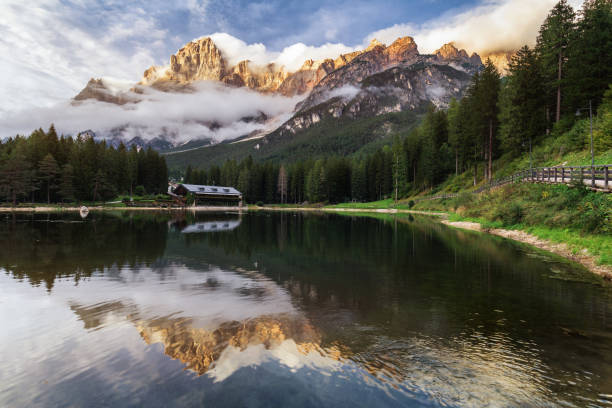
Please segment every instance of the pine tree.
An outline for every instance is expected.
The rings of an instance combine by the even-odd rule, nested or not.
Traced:
[[[0,191],[10,202],[11,200],[13,206],[16,206],[18,199],[31,191],[31,168],[25,157],[21,155],[14,154],[9,157],[0,169]]]
[[[478,110],[481,115],[481,119],[484,123],[485,134],[484,137],[483,149],[485,153],[486,162],[486,176],[489,181],[492,179],[492,163],[497,125],[498,109],[497,103],[499,95],[500,83],[500,75],[497,69],[490,59],[487,59],[483,70],[480,76],[479,96],[477,99],[479,105]]]
[[[284,165],[281,165],[278,174],[278,179],[277,183],[278,187],[278,192],[280,196],[280,202],[282,203],[286,203],[288,182],[287,173]]]
[[[580,12],[575,32],[568,49],[569,58],[567,63],[568,87],[571,111],[578,108],[588,105],[588,100],[592,101],[594,109],[598,107],[607,88],[612,81],[612,29],[612,0],[585,0]]]
[[[406,191],[407,181],[406,155],[398,135],[394,139],[392,150],[393,154],[393,180],[394,198],[396,202]]]
[[[74,170],[71,164],[67,164],[62,168],[61,175],[61,179],[58,192],[61,197],[63,201],[72,201],[75,199],[74,180]]]
[[[523,149],[527,149],[537,137],[543,134],[546,126],[544,97],[542,76],[536,54],[529,47],[525,46],[514,55],[509,65],[509,74],[499,102],[500,137],[503,149],[516,154]]]
[[[56,161],[52,155],[49,152],[43,159],[39,165],[39,172],[38,176],[41,181],[45,184],[47,195],[47,203],[50,203],[50,196],[51,190],[55,190],[57,186],[56,178],[59,172],[59,168]]]
[[[540,29],[537,41],[536,49],[542,68],[542,73],[545,80],[547,95],[556,94],[554,106],[556,106],[555,122],[559,122],[561,117],[562,97],[562,89],[565,70],[564,67],[567,60],[567,50],[574,32],[575,13],[572,7],[568,4],[566,0],[561,0],[553,7]],[[547,106],[552,104],[547,101]]]

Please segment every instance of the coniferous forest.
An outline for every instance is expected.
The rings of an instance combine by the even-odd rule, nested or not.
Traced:
[[[97,142],[92,138],[79,136],[75,138],[58,136],[53,125],[46,132],[41,129],[36,130],[28,137],[14,137],[0,143],[0,197],[14,205],[19,202],[50,203],[111,200],[121,194],[139,193],[139,195],[165,192],[167,188],[167,171],[165,159],[152,149],[138,151],[135,147],[128,149],[122,144],[117,147],[107,146],[105,142]]]

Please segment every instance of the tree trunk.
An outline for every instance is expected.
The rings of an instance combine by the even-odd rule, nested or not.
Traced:
[[[98,187],[98,183],[97,180],[94,186],[93,199],[93,201],[96,201],[97,191]]]
[[[549,135],[550,133],[550,107],[548,106],[546,106],[546,135]]]
[[[47,203],[50,204],[50,185],[48,181],[47,186]]]
[[[492,177],[492,150],[493,130],[493,122],[491,118],[490,120],[489,143],[488,160],[488,180],[491,181]]]
[[[474,174],[473,185],[476,186],[477,182],[477,164],[478,163],[474,162]]]
[[[456,174],[457,176],[459,172],[458,159],[458,148],[455,148],[455,162],[456,170]]]
[[[558,71],[557,97],[556,116],[556,120],[557,124],[560,120],[561,110],[561,89],[562,67],[562,51],[560,50],[559,52]]]

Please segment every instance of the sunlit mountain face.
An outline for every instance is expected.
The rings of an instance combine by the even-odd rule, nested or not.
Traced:
[[[100,399],[115,405],[182,405],[186,404],[265,405],[274,400],[282,405],[369,406],[416,406],[551,405],[561,400],[569,403],[598,398],[610,384],[608,366],[611,328],[607,320],[611,293],[594,282],[579,282],[589,276],[570,265],[504,241],[452,230],[424,219],[405,217],[376,218],[284,213],[181,215],[132,213],[116,215],[91,212],[86,218],[54,215],[8,216],[0,224],[2,319],[5,324],[1,352],[2,405],[50,406],[69,401],[75,405],[89,405]]]

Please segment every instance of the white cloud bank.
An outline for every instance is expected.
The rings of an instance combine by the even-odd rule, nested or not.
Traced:
[[[0,133],[3,137],[19,134],[28,134],[37,127],[47,128],[53,122],[58,132],[74,135],[81,131],[91,129],[99,135],[106,135],[120,127],[123,138],[127,140],[137,136],[149,140],[162,135],[177,144],[190,140],[211,138],[217,141],[235,138],[266,127],[266,124],[243,119],[258,116],[263,113],[269,117],[288,116],[298,99],[271,95],[263,95],[245,88],[229,88],[213,82],[201,82],[196,85],[196,93],[166,93],[147,88],[144,94],[137,96],[142,99],[136,103],[118,105],[91,100],[87,100],[75,105],[66,102],[50,107],[30,109],[11,116],[11,120],[0,122]],[[119,90],[122,83],[117,83]]]
[[[513,51],[526,44],[533,45],[537,37],[538,31],[547,14],[558,0],[483,0],[481,4],[469,10],[455,13],[451,10],[447,14],[419,25],[415,24],[399,24],[368,34],[359,45],[349,46],[338,43],[329,43],[319,46],[309,46],[302,43],[293,44],[278,52],[269,51],[263,43],[249,44],[226,33],[215,33],[210,36],[232,65],[244,59],[248,59],[259,65],[274,62],[284,66],[291,71],[298,70],[306,59],[318,60],[326,58],[336,58],[342,54],[364,49],[374,38],[388,45],[400,37],[413,36],[422,53],[431,53],[446,43],[453,42],[469,51],[484,54],[497,51]],[[569,2],[575,9],[579,9],[584,0],[570,0]]]
[[[374,32],[367,36],[367,40],[375,38],[384,43],[389,43],[399,37],[406,36],[413,36],[421,52],[433,52],[445,43],[452,42],[470,52],[477,52],[483,54],[490,52],[515,50],[526,44],[534,45],[540,27],[552,7],[556,4],[558,0],[484,0],[481,5],[460,13],[447,15],[420,25],[400,24]],[[581,6],[583,0],[570,0],[569,3],[576,9]]]
[[[284,66],[289,71],[295,71],[299,69],[307,59],[318,60],[328,58],[335,58],[342,54],[351,52],[357,49],[343,44],[335,44],[329,43],[319,46],[309,46],[302,43],[297,43],[287,47],[279,52],[268,51],[265,45],[261,43],[248,44],[241,40],[226,33],[215,33],[209,36],[228,60],[232,66],[243,60],[247,59],[258,65],[264,65],[272,62]]]

